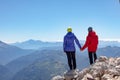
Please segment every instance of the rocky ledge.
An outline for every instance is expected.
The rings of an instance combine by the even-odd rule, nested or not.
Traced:
[[[99,57],[93,65],[90,65],[90,67],[86,68],[81,71],[77,70],[69,71],[64,73],[64,76],[60,76],[60,75],[54,77],[50,80],[120,80],[120,57],[114,58],[110,57],[112,58],[107,58],[106,56],[103,56]]]

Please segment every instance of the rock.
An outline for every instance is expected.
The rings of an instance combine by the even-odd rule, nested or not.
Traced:
[[[69,71],[64,74],[64,79],[61,78],[63,77],[59,77],[59,79],[53,79],[56,80],[65,80],[63,79],[68,80],[120,80],[120,57],[116,58],[108,58],[104,56],[101,56],[101,57],[97,59],[95,63],[92,65],[89,66],[91,67],[86,68],[81,71],[76,71],[72,70],[74,71]]]
[[[117,65],[120,65],[120,57],[118,58],[117,58],[115,62],[116,62]]]
[[[59,75],[54,77],[50,80],[64,80],[64,77],[63,77]]]
[[[111,75],[109,74],[104,74],[101,79],[102,80],[113,80]]]
[[[119,77],[115,80],[120,80],[120,75]]]
[[[65,80],[74,80],[75,79],[76,80],[78,77],[78,71],[76,70],[71,70],[69,71],[64,74]]]
[[[120,75],[118,71],[114,69],[109,69],[105,71],[106,74],[115,75]]]
[[[94,80],[91,74],[88,73],[85,75],[84,76],[82,80]]]
[[[103,62],[107,60],[108,58],[105,56],[99,56],[101,57],[97,60],[100,62]]]
[[[86,73],[89,73],[89,69],[87,68],[85,68],[85,69],[81,71],[78,73],[79,79],[80,80],[83,78]]]
[[[115,61],[115,59],[114,58],[110,58],[109,61],[109,63],[107,63],[111,66],[109,67],[113,67],[116,66]]]

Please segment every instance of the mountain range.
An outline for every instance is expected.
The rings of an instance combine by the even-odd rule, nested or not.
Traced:
[[[12,80],[31,80],[29,79],[34,80],[50,80],[53,76],[58,75],[62,75],[61,73],[65,72],[65,71],[69,70],[67,63],[66,55],[60,50],[50,50],[44,49],[46,50],[36,51],[36,52],[25,56],[17,59],[18,60],[15,60],[6,65],[9,70],[11,71],[15,71],[15,75],[13,76]],[[98,57],[102,55],[105,55],[109,57],[116,57],[120,56],[120,47],[108,47],[110,46],[107,47],[98,49],[97,53],[98,55]],[[84,68],[89,66],[89,62],[88,58],[87,51],[83,51],[85,52],[77,52],[76,57],[77,55],[77,68],[81,70],[84,69]],[[17,70],[17,71],[14,70],[18,69]],[[112,54],[111,52],[112,50]],[[116,52],[117,51],[119,52]]]
[[[24,49],[22,49],[15,46],[9,45],[1,41],[0,42],[0,64],[4,65],[13,60],[18,58],[19,57],[27,55],[33,52],[35,50],[31,50],[29,49],[30,50]]]
[[[45,46],[44,48],[42,47],[34,50],[28,49],[22,49],[12,45],[4,43],[5,42],[0,42],[0,72],[3,72],[0,75],[0,79],[3,80],[50,80],[53,76],[58,75],[62,75],[65,71],[69,70],[67,63],[67,60],[66,55],[63,51],[62,49],[62,45],[58,45],[58,43],[55,44],[55,46]],[[97,52],[98,57],[100,56],[115,57],[119,57],[120,55],[120,47],[114,46],[107,46],[98,49]],[[89,63],[87,50],[80,52],[78,48],[76,52],[77,68],[81,70],[89,66]],[[6,58],[1,58],[4,57]],[[33,44],[32,42],[31,44]],[[60,44],[62,44],[61,42]],[[5,63],[4,61],[5,59]],[[13,52],[10,52],[11,51]],[[6,76],[8,77],[5,77]]]
[[[63,42],[46,42],[39,40],[35,40],[31,39],[26,41],[21,42],[11,43],[10,45],[16,46],[23,49],[37,49],[35,50],[48,47],[60,47],[61,46],[62,47],[63,46]],[[99,41],[99,43],[98,47],[100,48],[108,46],[119,46],[120,48],[120,42],[116,41]],[[80,45],[82,45],[86,42],[83,40],[78,41],[82,44]]]
[[[16,46],[23,49],[37,49],[35,50],[48,47],[55,47],[62,46],[62,42],[44,42],[40,40],[35,40],[31,39],[23,42],[18,42],[10,44],[11,45]]]
[[[66,70],[67,70],[67,64],[64,62],[66,62],[64,54],[61,54],[64,52],[57,50],[41,50],[43,51],[39,51],[29,55],[29,56],[24,57],[24,59],[20,59],[20,60],[25,62],[26,63],[22,64],[23,65],[22,70],[18,71],[15,76],[14,76],[12,80],[23,80],[27,79],[36,80],[50,80],[51,78],[52,77],[58,74],[60,74]],[[11,64],[11,62],[9,65],[10,68]],[[25,65],[24,64],[27,64],[27,66]],[[27,61],[29,62],[26,62]]]

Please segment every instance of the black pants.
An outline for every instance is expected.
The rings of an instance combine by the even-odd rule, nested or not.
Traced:
[[[88,52],[90,64],[93,64],[93,61],[94,63],[97,58],[96,52]],[[93,58],[94,56],[94,60]]]
[[[68,63],[70,70],[76,69],[76,61],[75,52],[74,51],[72,52],[66,52],[67,57],[68,61]]]

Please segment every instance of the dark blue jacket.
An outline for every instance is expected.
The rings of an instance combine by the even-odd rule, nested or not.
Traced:
[[[76,51],[75,46],[75,41],[76,43],[80,49],[81,47],[81,46],[78,40],[74,34],[72,32],[68,32],[64,37],[63,48],[64,52],[69,51]]]

